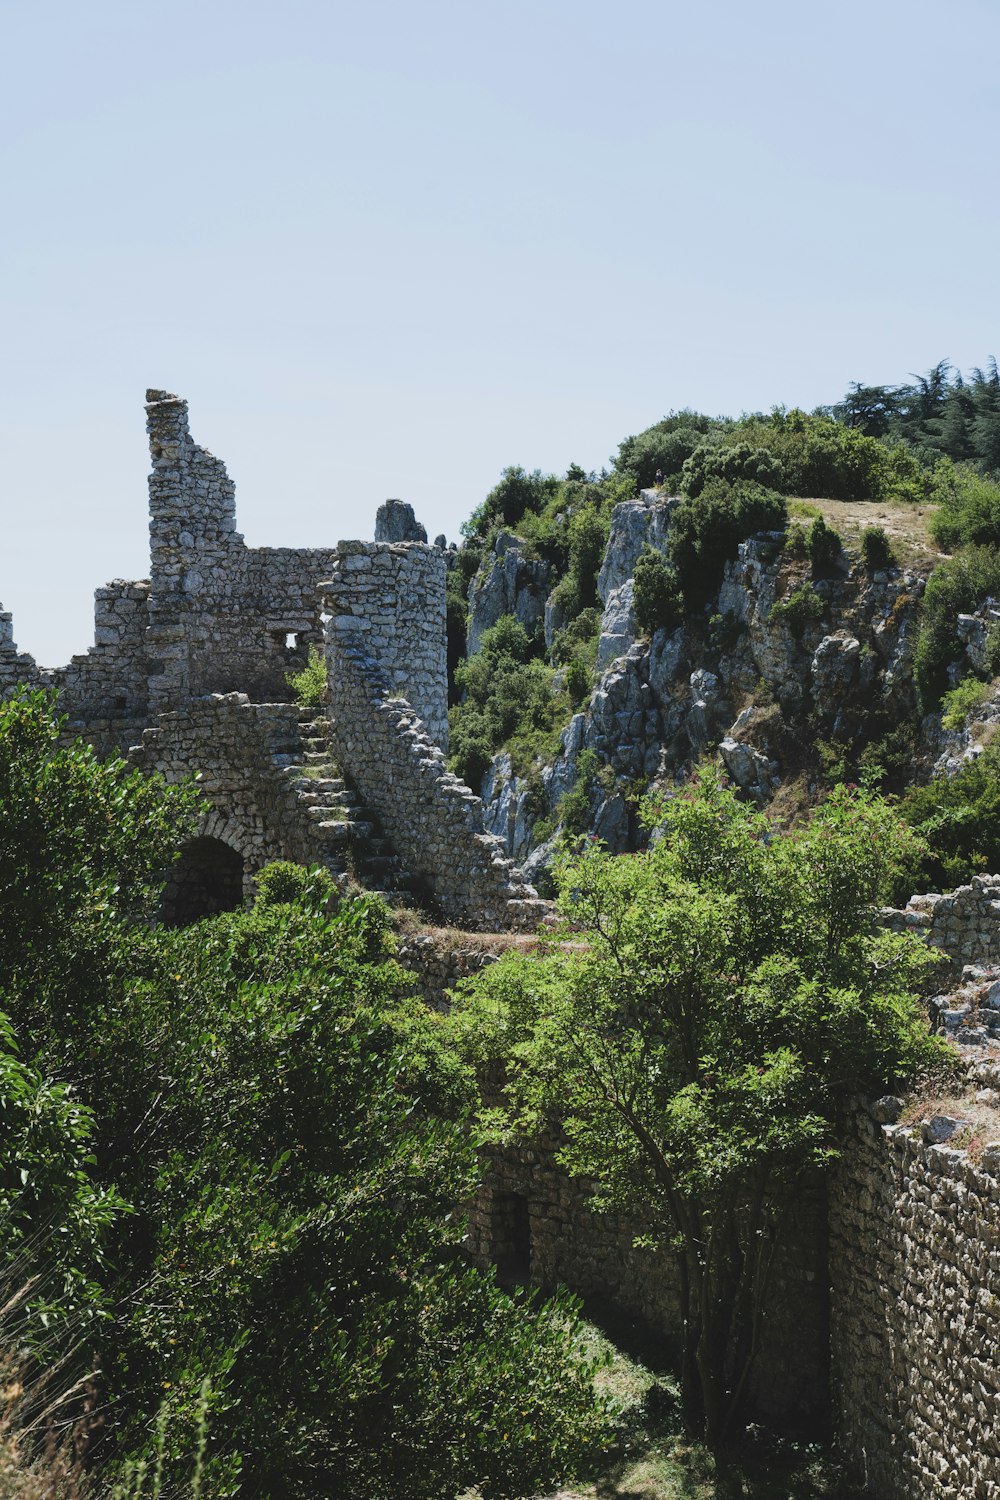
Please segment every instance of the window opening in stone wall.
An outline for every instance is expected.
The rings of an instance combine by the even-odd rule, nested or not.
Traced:
[[[211,837],[198,837],[184,846],[171,872],[161,909],[161,920],[165,926],[174,928],[186,926],[202,918],[224,911],[238,909],[243,903],[244,859],[236,850],[222,841]]]
[[[284,641],[285,649],[294,652],[298,650],[299,644],[299,640],[298,633],[294,632],[286,632]]]
[[[531,1234],[528,1197],[521,1193],[497,1193],[494,1199],[493,1210],[493,1253],[497,1268],[498,1279],[505,1285],[524,1284],[531,1278]]]

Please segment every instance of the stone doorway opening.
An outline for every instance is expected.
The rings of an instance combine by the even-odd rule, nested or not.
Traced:
[[[528,1284],[531,1274],[531,1233],[528,1196],[522,1193],[508,1192],[495,1194],[492,1217],[493,1249],[499,1282],[507,1286]]]
[[[172,928],[184,927],[202,918],[224,911],[239,909],[243,903],[244,859],[238,852],[220,839],[204,836],[193,839],[184,846],[176,863],[172,868],[163,899],[160,917],[164,926]]]

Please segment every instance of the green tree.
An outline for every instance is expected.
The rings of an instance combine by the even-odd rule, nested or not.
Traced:
[[[9,1014],[22,1044],[39,1050],[53,1034],[68,1043],[76,1018],[100,999],[125,937],[137,923],[150,920],[156,909],[165,875],[184,836],[192,830],[199,799],[193,786],[169,787],[161,780],[129,769],[119,756],[101,761],[85,743],[70,738],[50,696],[35,692],[17,697],[0,708],[0,909],[3,913],[3,941],[0,945],[0,1004]]]
[[[497,1138],[529,1137],[558,1122],[565,1138],[558,1157],[568,1171],[595,1179],[597,1208],[625,1208],[641,1217],[655,1242],[675,1248],[683,1310],[683,1387],[688,1418],[719,1449],[735,1429],[757,1350],[768,1278],[790,1193],[835,1153],[837,1112],[852,1092],[898,1083],[941,1055],[912,992],[929,959],[917,940],[878,932],[872,920],[901,860],[912,856],[913,839],[889,807],[868,793],[838,789],[797,835],[770,836],[761,817],[708,777],[664,807],[659,840],[644,854],[615,860],[594,844],[565,859],[558,872],[560,907],[576,935],[571,949],[552,946],[540,960],[513,953],[483,973],[457,1002],[453,1023],[457,1046],[480,1065],[498,1065],[505,1080],[501,1104],[484,1117]]]
[[[190,928],[138,937],[134,954],[137,979],[94,1041],[120,1068],[102,1103],[104,1146],[135,1209],[118,1247],[120,1315],[105,1357],[117,1424],[119,1463],[147,1452],[149,1412],[165,1401],[170,1439],[164,1485],[184,1481],[201,1391],[208,1382],[210,1439],[203,1492],[206,1496],[257,1495],[303,1500],[330,1493],[352,1500],[435,1500],[474,1485],[487,1497],[522,1496],[553,1485],[589,1457],[607,1433],[588,1364],[578,1357],[575,1308],[565,1297],[546,1303],[504,1293],[463,1259],[461,1204],[479,1179],[474,1140],[464,1124],[470,1086],[421,1006],[398,998],[406,977],[389,959],[385,908],[371,897],[345,900],[328,916],[329,880],[280,868],[263,879],[263,899],[249,912],[230,913]]]

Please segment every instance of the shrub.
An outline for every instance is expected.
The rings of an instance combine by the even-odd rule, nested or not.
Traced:
[[[303,708],[311,708],[318,707],[322,704],[327,687],[327,670],[325,656],[313,643],[308,648],[307,665],[299,672],[286,674],[285,681],[292,691],[296,702]]]
[[[506,746],[517,756],[519,768],[524,768],[538,748],[558,731],[560,711],[568,712],[568,698],[561,703],[553,696],[553,669],[531,655],[535,648],[523,627],[513,617],[505,616],[484,634],[480,651],[459,666],[455,682],[464,697],[450,712],[451,768],[472,787],[478,787],[493,755]]]
[[[942,723],[945,728],[952,731],[960,731],[964,729],[969,715],[989,697],[990,690],[988,685],[974,677],[966,677],[953,689],[945,693],[942,698]]]
[[[714,444],[701,444],[684,463],[682,475],[682,491],[692,498],[701,495],[710,481],[721,480],[730,485],[748,482],[779,491],[784,489],[784,475],[781,463],[764,448],[752,448],[748,443],[735,443],[722,446]]]
[[[822,599],[808,583],[798,587],[785,599],[776,603],[771,609],[770,621],[784,621],[795,640],[801,639],[809,625],[817,623],[822,618],[825,606]]]
[[[669,557],[675,571],[685,607],[689,609],[699,607],[718,588],[726,562],[735,558],[739,543],[759,531],[783,531],[787,521],[787,506],[782,496],[755,483],[743,482],[732,484],[720,479],[710,479],[696,498],[688,496],[681,500],[672,514],[669,538]]]
[[[931,498],[941,507],[930,521],[931,534],[940,547],[949,551],[965,545],[1000,546],[1000,483],[977,472],[971,465],[955,463],[944,457],[934,467]]]
[[[591,675],[585,662],[579,657],[573,659],[567,666],[565,681],[566,688],[574,705],[579,704],[589,693],[590,689]]]
[[[885,529],[877,526],[870,526],[862,529],[860,536],[860,545],[862,560],[866,569],[870,571],[878,571],[893,565],[894,557]]]
[[[683,604],[676,572],[663,553],[645,544],[636,563],[633,575],[633,609],[639,629],[651,636],[658,628],[673,629],[683,619]]]
[[[705,434],[718,428],[721,424],[699,413],[684,411],[671,415],[637,435],[630,436],[621,442],[614,463],[617,472],[626,471],[635,476],[635,483],[643,489],[653,485],[657,471],[662,472],[666,483],[679,483],[684,463],[704,440]]]
[[[935,777],[929,784],[909,789],[898,805],[901,814],[926,845],[926,853],[918,866],[894,892],[895,901],[905,901],[914,890],[947,889],[970,880],[974,874],[984,872],[1000,873],[1000,747],[992,743],[975,759],[965,762],[957,774]]]
[[[818,516],[812,523],[807,534],[807,545],[814,579],[826,576],[837,566],[842,553],[842,541],[839,533],[828,525],[822,516]]]
[[[914,679],[919,701],[924,712],[933,709],[948,686],[948,667],[962,658],[963,647],[956,634],[957,614],[974,611],[990,596],[1000,597],[1000,552],[991,547],[970,547],[939,564],[930,576],[924,594],[920,625],[914,653]]]

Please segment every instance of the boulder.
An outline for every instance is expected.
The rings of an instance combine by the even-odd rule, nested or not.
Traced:
[[[823,637],[813,655],[811,669],[814,703],[817,713],[824,717],[833,718],[857,683],[861,661],[861,645],[857,638],[842,631]]]
[[[427,530],[416,520],[412,506],[398,498],[389,498],[377,510],[374,541],[386,543],[411,542],[427,543]]]

